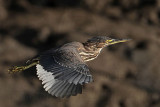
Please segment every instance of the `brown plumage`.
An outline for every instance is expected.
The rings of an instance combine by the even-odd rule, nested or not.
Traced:
[[[40,80],[42,80],[43,87],[44,87],[46,91],[52,95],[58,97],[68,97],[74,95],[81,94],[82,92],[82,86],[86,83],[92,82],[93,80],[92,76],[89,71],[88,67],[86,64],[87,61],[90,61],[96,58],[100,53],[103,48],[110,45],[122,42],[126,42],[130,39],[112,39],[108,37],[104,36],[98,36],[90,39],[84,43],[76,42],[74,42],[68,43],[57,49],[52,49],[48,51],[29,61],[29,63],[27,66],[15,67],[14,67],[8,70],[11,72],[22,71],[36,65],[37,70],[37,74]]]

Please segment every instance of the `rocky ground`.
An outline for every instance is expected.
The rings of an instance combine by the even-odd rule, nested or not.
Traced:
[[[0,0],[0,106],[3,107],[160,107],[160,49],[160,0],[75,0]],[[88,63],[89,66],[94,78],[94,82],[84,86],[83,90],[83,94],[68,98],[60,99],[52,96],[45,92],[41,84],[36,75],[35,67],[20,73],[14,74],[8,74],[7,69],[14,65],[21,65],[25,64],[25,61],[46,50],[63,44],[72,41],[78,41],[83,42],[87,39],[93,36],[97,36],[100,35],[109,35],[115,38],[132,38],[131,42],[119,44],[105,48],[99,57],[95,60]]]

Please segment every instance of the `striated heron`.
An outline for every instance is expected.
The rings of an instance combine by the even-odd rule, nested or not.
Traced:
[[[37,73],[39,79],[43,81],[42,82],[44,89],[49,93],[54,96],[63,98],[64,97],[68,97],[77,95],[82,93],[82,86],[86,83],[92,82],[93,80],[92,76],[89,71],[88,67],[86,64],[87,61],[90,61],[96,58],[100,53],[103,48],[110,45],[118,43],[123,42],[129,41],[131,39],[114,39],[104,36],[98,36],[90,39],[84,43],[76,42],[74,42],[68,43],[64,45],[57,49],[52,49],[43,53],[37,57],[33,59],[28,61],[26,66],[22,66],[18,67],[16,66],[10,69],[9,68],[9,72],[17,72],[25,70],[31,67],[36,65]]]

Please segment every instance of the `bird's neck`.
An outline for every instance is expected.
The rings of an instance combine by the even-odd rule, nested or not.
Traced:
[[[97,58],[97,56],[101,53],[99,52],[103,49],[102,48],[98,48],[96,49],[92,47],[89,47],[84,45],[83,49],[81,50],[79,54],[80,54],[81,57],[85,62],[93,60],[96,58]]]

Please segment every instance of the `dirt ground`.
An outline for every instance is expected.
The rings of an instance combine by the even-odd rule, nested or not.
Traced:
[[[0,107],[160,107],[160,0],[0,0]],[[45,92],[41,84],[36,75],[35,67],[20,73],[12,74],[8,74],[7,69],[14,65],[24,65],[25,61],[48,49],[62,45],[67,42],[76,41],[84,42],[89,38],[95,36],[109,36],[115,38],[131,38],[132,41],[115,45],[105,48],[97,59],[88,63],[90,70],[94,78],[94,83],[86,84],[83,88],[83,94],[80,95],[62,99],[54,97]]]

